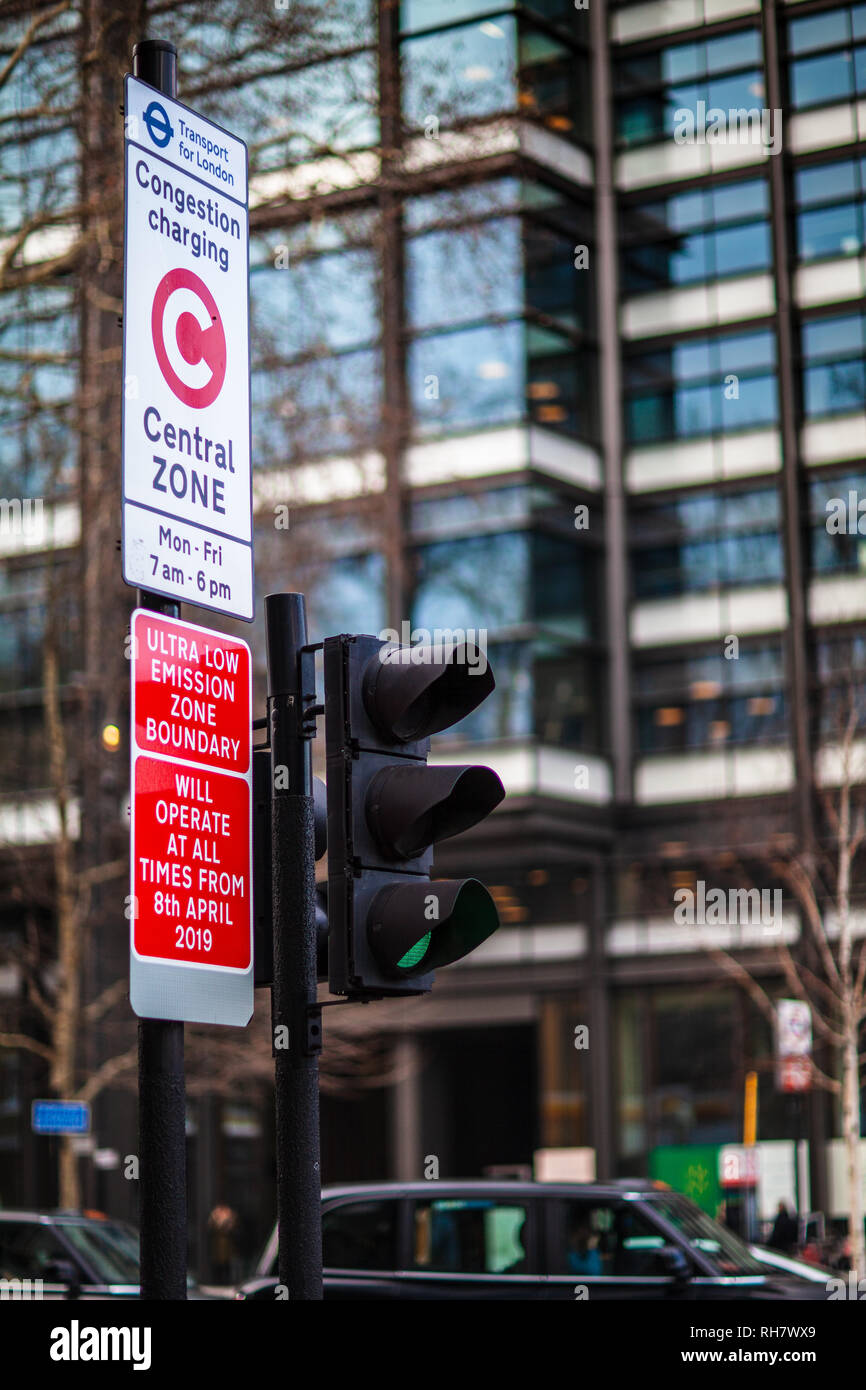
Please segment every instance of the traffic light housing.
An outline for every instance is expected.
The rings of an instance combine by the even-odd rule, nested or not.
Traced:
[[[329,982],[332,993],[363,999],[424,993],[431,989],[434,970],[465,956],[494,932],[500,923],[492,897],[478,880],[430,880],[433,845],[483,820],[505,796],[501,781],[493,770],[479,766],[427,766],[431,735],[450,727],[475,709],[494,690],[494,676],[476,648],[464,641],[444,650],[434,646],[401,647],[372,636],[343,635],[325,639],[324,650],[327,772],[328,854]]]

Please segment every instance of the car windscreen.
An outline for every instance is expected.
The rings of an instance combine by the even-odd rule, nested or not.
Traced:
[[[131,1228],[111,1221],[63,1221],[59,1227],[62,1236],[94,1273],[98,1282],[107,1284],[138,1285],[140,1276],[139,1267],[138,1238]]]
[[[722,1226],[688,1199],[676,1194],[663,1194],[649,1199],[653,1209],[678,1230],[692,1248],[698,1251],[711,1263],[718,1274],[725,1276],[766,1276],[767,1270],[752,1255],[745,1244],[734,1234]]]

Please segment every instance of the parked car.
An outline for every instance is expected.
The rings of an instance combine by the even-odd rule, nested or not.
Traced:
[[[135,1228],[122,1221],[87,1213],[0,1210],[0,1299],[72,1300],[139,1299],[139,1236]],[[193,1300],[207,1297],[190,1281],[188,1296]]]
[[[368,1184],[325,1188],[321,1194],[325,1299],[675,1299],[826,1300],[826,1288],[788,1271],[775,1270],[759,1260],[739,1238],[712,1219],[686,1197],[643,1179],[588,1184],[473,1181]],[[277,1232],[273,1231],[253,1275],[236,1293],[237,1299],[275,1299],[281,1292],[277,1277]]]

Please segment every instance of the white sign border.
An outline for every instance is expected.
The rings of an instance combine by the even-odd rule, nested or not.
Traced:
[[[131,613],[130,796],[130,889],[129,897],[130,1005],[138,1017],[244,1027],[251,1019],[254,1006],[253,798],[252,777],[253,759],[251,722],[249,767],[244,774],[138,748],[135,733],[135,698],[138,639],[136,630],[139,618],[157,619],[210,638],[218,637],[243,645],[247,649],[249,682],[248,706],[252,720],[252,654],[248,643],[240,638],[144,608],[137,608]],[[210,773],[217,772],[247,783],[249,799],[249,874],[250,962],[248,968],[210,965],[200,962],[172,961],[138,954],[134,948],[135,902],[135,766],[139,756]]]
[[[145,584],[127,577],[127,507],[141,507],[137,502],[127,499],[125,485],[126,463],[126,399],[124,395],[121,417],[121,563],[124,582],[131,586],[183,603],[251,623],[255,621],[255,571],[254,548],[251,353],[250,316],[249,179],[249,148],[244,140],[185,104],[127,73],[124,78],[124,123],[130,106],[128,93],[130,84],[134,82],[153,91],[161,98],[187,112],[198,121],[229,137],[243,146],[246,165],[246,200],[242,202],[224,190],[220,192],[245,210],[247,233],[245,240],[246,276],[248,405],[250,542],[243,541],[236,537],[228,537],[250,549],[250,613],[242,612],[201,602],[168,586],[162,581]],[[127,250],[128,207],[127,149],[131,144],[149,154],[153,154],[178,172],[196,178],[157,151],[153,151],[128,137],[124,124],[124,213],[123,217],[124,237],[122,361],[122,377],[125,393],[127,377],[127,327],[129,320],[127,312],[130,272]],[[195,523],[168,513],[156,512],[170,520],[208,531],[207,527],[201,528]]]

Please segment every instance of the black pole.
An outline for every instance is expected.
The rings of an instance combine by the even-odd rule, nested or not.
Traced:
[[[285,593],[265,597],[268,680],[268,713],[271,751],[272,897],[274,964],[272,995],[273,1050],[275,1061],[276,1141],[279,1247],[278,1277],[290,1300],[322,1299],[321,1190],[319,1129],[318,1054],[321,1048],[321,1014],[317,1001],[314,811],[310,739],[315,727],[306,716],[315,699],[314,667],[300,656],[307,642],[304,595]]]
[[[183,1022],[143,1019],[139,1020],[139,1162],[141,1299],[150,1300],[186,1300],[187,1292],[186,1115]],[[144,40],[133,47],[133,75],[171,98],[177,97],[177,52],[172,44],[158,40]],[[180,603],[139,589],[138,606],[174,618],[180,618]]]

